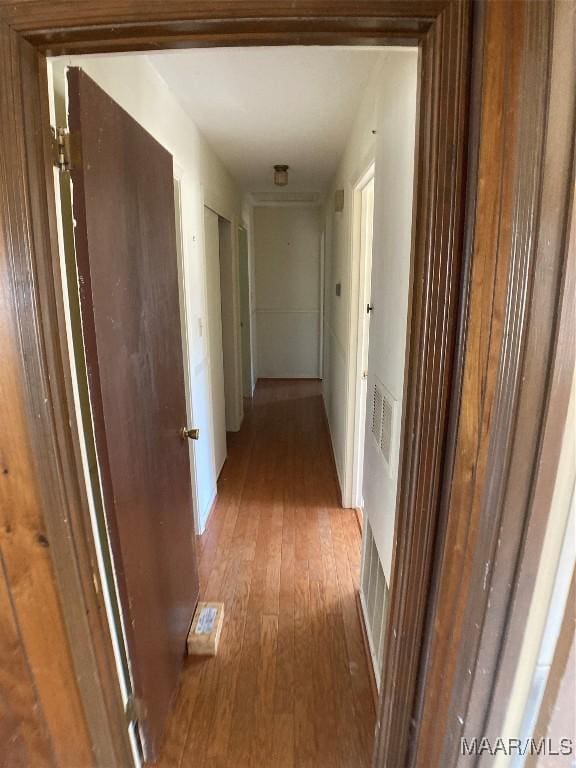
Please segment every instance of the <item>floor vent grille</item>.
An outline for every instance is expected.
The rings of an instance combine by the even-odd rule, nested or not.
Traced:
[[[376,681],[379,690],[381,681],[384,645],[386,632],[388,598],[389,592],[382,565],[372,533],[369,521],[365,515],[364,522],[363,553],[362,564],[360,597]]]

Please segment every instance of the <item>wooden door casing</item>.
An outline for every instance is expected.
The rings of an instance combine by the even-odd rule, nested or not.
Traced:
[[[11,148],[0,166],[1,225],[0,241],[4,267],[0,275],[2,325],[17,351],[0,366],[0,387],[15,405],[2,436],[2,452],[17,456],[19,468],[26,466],[40,489],[33,504],[35,526],[48,532],[53,554],[51,623],[68,632],[72,644],[55,642],[43,658],[44,669],[60,670],[59,679],[69,711],[76,711],[78,727],[72,735],[78,751],[91,744],[101,764],[126,765],[126,739],[119,726],[121,713],[109,639],[104,620],[78,460],[77,437],[69,427],[70,397],[54,235],[54,203],[51,176],[44,57],[33,52],[87,52],[201,45],[320,43],[325,44],[420,44],[426,56],[420,94],[427,111],[420,114],[420,130],[427,134],[426,177],[419,176],[421,200],[428,214],[417,226],[416,242],[426,243],[428,221],[441,223],[441,241],[463,258],[463,275],[451,275],[458,288],[447,311],[460,313],[453,374],[444,390],[450,404],[443,480],[434,474],[445,507],[453,488],[475,475],[477,495],[490,487],[498,467],[491,465],[476,476],[474,455],[490,446],[494,454],[510,439],[512,424],[497,430],[489,423],[481,433],[467,417],[481,410],[483,392],[502,378],[501,347],[495,344],[488,359],[468,343],[472,330],[489,326],[490,318],[510,310],[519,275],[513,270],[487,271],[499,305],[484,301],[483,285],[469,281],[478,257],[473,240],[478,225],[474,204],[481,183],[484,196],[493,193],[493,207],[484,214],[512,228],[516,211],[498,197],[502,164],[497,158],[488,176],[477,177],[477,149],[482,140],[490,141],[495,126],[476,122],[479,104],[465,100],[458,111],[459,132],[447,141],[442,121],[455,112],[447,107],[447,97],[468,83],[468,43],[475,43],[475,70],[481,70],[497,48],[498,30],[474,17],[472,27],[457,22],[469,4],[447,0],[367,0],[361,4],[344,0],[280,0],[272,6],[254,0],[173,2],[83,2],[12,1],[0,4],[2,43],[0,77],[0,136],[3,148]],[[396,679],[395,702],[379,727],[377,765],[404,768],[404,757],[387,749],[393,742],[400,746],[409,738],[410,718],[414,717],[412,733],[418,733],[421,711],[414,707],[414,666],[431,670],[437,649],[422,645],[422,633],[417,631],[404,650],[399,644],[389,658],[390,669],[405,669]],[[573,316],[558,332],[555,321],[563,297],[534,281],[518,320],[521,328],[540,319],[562,341],[575,332]],[[416,614],[441,637],[452,637],[452,616],[426,609],[427,595],[420,595],[394,615],[404,630]],[[29,619],[33,606],[42,606],[43,594],[33,590],[26,601],[14,599],[15,616],[21,621],[21,641],[29,656],[42,633],[41,623]],[[56,727],[59,708],[46,689],[38,687],[40,707],[29,719],[45,723],[58,755],[72,737]],[[573,136],[559,138],[559,146],[570,146],[569,156],[551,156],[537,182],[571,174]],[[516,395],[525,397],[524,429],[541,421],[529,376],[515,381]],[[496,81],[507,76],[509,60],[530,50],[531,39],[521,34],[514,45],[499,51],[501,68],[492,70]],[[441,516],[434,536],[426,535],[421,544],[434,547],[438,560],[455,545]],[[476,452],[453,472],[454,437],[464,426]],[[530,103],[535,83],[516,78],[507,82],[509,103]],[[469,355],[482,389],[470,389],[464,412],[460,407],[465,355]],[[438,462],[440,446],[435,437],[445,425],[431,413],[428,444],[434,447],[417,461]],[[448,711],[452,680],[434,682],[435,717]],[[1,541],[7,582],[13,584],[15,539],[3,532]],[[456,719],[441,716],[434,739],[454,738],[460,728]],[[14,472],[2,477],[9,499],[17,499],[23,488],[23,475]],[[459,230],[464,178],[468,178],[468,204],[462,257]],[[503,119],[498,89],[486,92],[482,108]],[[528,3],[521,16],[540,13],[552,18],[559,3]],[[446,585],[461,586],[465,595],[474,590],[446,561]],[[524,234],[534,238],[543,201],[540,197]],[[541,369],[554,366],[554,353],[536,344]],[[397,557],[394,573],[403,583],[410,559]],[[79,690],[91,738],[89,742],[79,709],[71,703]],[[504,124],[501,140],[505,147],[518,127],[511,121]],[[548,255],[550,265],[561,270],[565,252],[559,249]],[[558,218],[568,216],[571,197],[558,198]],[[483,606],[477,604],[467,621],[483,624]],[[414,563],[423,564],[422,547],[405,550]],[[439,99],[444,106],[432,128],[426,126],[426,115],[439,109]],[[548,82],[552,75],[547,65],[535,73],[536,80]],[[471,148],[465,164],[457,162],[467,137]],[[532,191],[519,186],[516,201],[519,207]],[[537,443],[541,464],[554,449]],[[38,551],[27,565],[31,576],[38,572]],[[426,753],[430,736],[420,733],[417,745]],[[520,522],[531,514],[529,506],[513,512]],[[406,534],[416,531],[414,517],[405,519]],[[573,124],[573,107],[566,101],[563,114]],[[516,3],[492,1],[489,6],[517,7]],[[551,37],[544,37],[541,44],[550,52]],[[523,459],[534,461],[534,444]],[[477,699],[491,703],[489,690]],[[413,496],[416,479],[405,486]],[[457,647],[466,646],[466,628]],[[36,682],[39,665],[30,664]],[[560,67],[565,82],[571,69]],[[546,105],[535,119],[546,119]],[[456,176],[456,187],[442,182]],[[439,351],[446,340],[435,338]],[[423,282],[424,299],[431,285]],[[83,675],[74,677],[73,663]],[[414,391],[424,394],[421,381]]]

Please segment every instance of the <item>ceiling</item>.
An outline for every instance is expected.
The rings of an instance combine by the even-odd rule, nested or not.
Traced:
[[[384,53],[383,49],[300,47],[242,48],[200,49],[152,54],[149,60],[202,132],[213,149],[242,188],[261,199],[300,199],[323,195],[335,172],[365,87],[372,71]],[[274,164],[290,165],[289,185],[281,190],[272,183]]]

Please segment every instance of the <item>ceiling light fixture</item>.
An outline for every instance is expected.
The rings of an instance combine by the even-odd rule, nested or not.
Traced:
[[[278,186],[286,186],[288,183],[288,173],[289,165],[274,165],[274,184]]]

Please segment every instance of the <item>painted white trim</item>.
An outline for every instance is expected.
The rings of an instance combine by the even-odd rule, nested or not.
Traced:
[[[243,420],[242,359],[241,342],[241,332],[240,323],[241,317],[240,294],[240,275],[238,234],[239,216],[233,216],[230,230],[233,285],[232,327],[233,339],[233,373],[234,377],[233,410],[233,418],[232,431],[239,431]]]
[[[58,236],[60,247],[60,255],[61,279],[64,292],[63,302],[74,404],[80,451],[89,511],[101,584],[123,702],[126,704],[130,692],[133,688],[133,679],[122,610],[119,593],[115,563],[111,548],[108,523],[104,514],[104,524],[107,534],[106,541],[100,536],[94,492],[90,473],[86,443],[86,435],[82,421],[79,382],[76,364],[73,355],[73,332],[70,314],[69,295],[66,267],[66,255],[64,249],[62,210],[59,197],[60,189],[59,173],[55,171],[54,177],[56,193],[58,197],[56,207]],[[104,564],[104,551],[108,551],[113,577],[113,584],[109,582]],[[96,463],[100,496],[104,502],[101,477],[100,463],[96,454]],[[117,625],[112,607],[112,593],[119,608],[120,626]],[[121,648],[128,663],[129,679],[126,679],[121,659],[122,655]],[[90,417],[93,424],[92,400],[88,394]],[[71,185],[71,200],[73,200],[73,191]]]
[[[372,634],[369,629],[368,611],[365,600],[364,594],[362,589],[359,589],[359,595],[364,624],[366,631],[374,675],[378,692],[380,691],[381,683],[381,673],[378,662],[378,655],[373,646],[373,641]]]
[[[208,380],[208,406],[213,433],[211,443],[212,449],[210,453],[212,476],[215,483],[217,478],[215,448],[215,438],[213,426],[213,419],[214,409],[212,379],[212,362],[210,344],[210,333],[208,303],[208,275],[206,253],[206,239],[205,218],[204,189],[201,184],[201,193],[199,203],[200,210],[199,217],[201,241],[199,245],[201,249],[202,275],[203,279],[202,290],[203,315],[202,320],[204,331],[204,346],[205,354],[201,362],[195,365],[195,375],[199,374],[199,366],[206,364]],[[199,534],[203,531],[202,521],[204,509],[200,518]]]
[[[321,320],[319,330],[319,361],[318,366],[319,378],[323,380],[324,368],[324,310],[325,298],[324,294],[325,288],[325,249],[326,233],[324,227],[321,232],[320,245],[320,275],[319,298],[319,312]]]
[[[214,509],[218,493],[217,490],[217,486],[215,485],[209,500],[206,505],[206,508],[202,512],[201,519],[205,520],[196,535],[202,535],[205,531],[210,520]]]
[[[321,314],[321,309],[287,308],[272,308],[258,307],[255,311],[262,314],[309,314],[316,315]]]
[[[184,260],[184,246],[182,200],[181,190],[184,173],[182,168],[174,161],[173,168],[175,199],[177,259],[179,280],[180,313],[186,407],[187,427],[194,427],[194,413],[192,387],[192,381],[190,375],[190,346],[189,341],[192,336],[193,330],[190,323],[187,301],[187,284]],[[189,441],[189,454],[191,481],[194,522],[196,533],[200,527],[198,486],[196,468],[196,441]]]
[[[328,416],[328,412],[324,389],[322,392],[322,401],[324,408],[324,412],[326,417],[326,421],[328,425],[328,430],[331,442],[332,450],[334,457],[334,461],[339,488],[342,500],[343,477],[342,479],[340,464],[337,459],[334,446],[336,445],[334,437],[332,424]]]
[[[244,216],[241,216],[237,230],[238,250],[239,287],[241,291],[240,280],[240,247],[239,243],[242,232],[244,234],[246,243],[246,267],[248,291],[248,305],[246,314],[248,318],[248,348],[250,377],[249,381],[250,397],[253,393],[254,389],[253,373],[254,363],[254,333],[253,322],[254,314],[251,300],[253,291],[251,270],[250,267],[249,231],[248,227],[245,223]],[[242,358],[241,363],[242,368],[241,373],[241,387],[243,398],[246,397],[244,390],[244,355],[242,341],[242,327],[240,333]],[[240,321],[242,322],[242,314],[241,293],[240,296]],[[242,405],[242,415],[243,413],[243,403]]]
[[[138,738],[136,734],[136,722],[131,722],[128,727],[129,741],[135,768],[143,768],[144,764],[140,749],[138,742]]]
[[[375,176],[375,161],[372,157],[352,186],[351,224],[350,228],[351,240],[349,246],[351,254],[349,324],[349,337],[347,363],[346,433],[344,463],[343,507],[354,507],[362,505],[362,485],[360,461],[360,440],[362,413],[363,408],[361,403],[363,346],[361,336],[363,330],[364,308],[361,298],[364,292],[365,265],[362,259],[361,239],[362,211],[362,192]]]
[[[253,223],[254,215],[254,210],[252,198],[250,194],[245,194],[244,203],[242,210],[242,225],[246,231],[247,235],[248,261],[249,287],[249,303],[251,334],[250,342],[251,346],[251,395],[253,397],[257,381],[256,369],[257,351],[256,311],[255,268],[254,237],[254,227]]]
[[[235,214],[234,210],[227,206],[218,193],[201,184],[200,184],[202,203],[202,208],[207,207],[220,217],[228,221],[231,225],[234,224],[234,220],[239,218]]]
[[[318,207],[322,206],[324,201],[320,200],[310,201],[287,200],[285,201],[255,201],[253,204],[254,208],[263,207]]]
[[[228,209],[215,193],[201,186],[203,208],[208,208],[220,218],[225,220],[230,226],[230,253],[232,261],[232,290],[233,294],[232,313],[233,353],[233,394],[231,431],[239,431],[243,420],[242,361],[240,323],[240,285],[238,231],[241,222],[241,218]],[[203,235],[204,262],[206,265],[205,239]],[[208,300],[206,291],[206,310],[208,319]],[[215,466],[216,476],[220,473]]]

